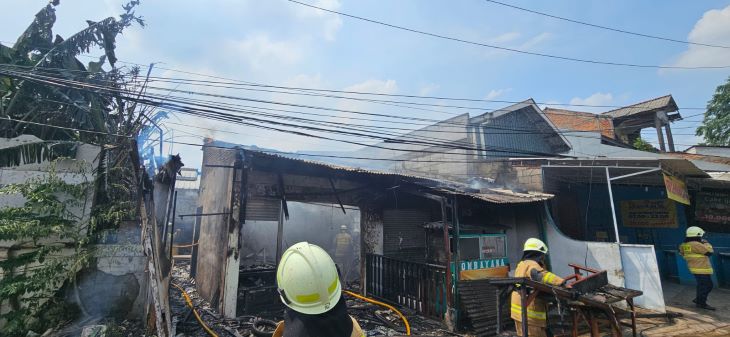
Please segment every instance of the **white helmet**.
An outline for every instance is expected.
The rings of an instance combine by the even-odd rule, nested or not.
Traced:
[[[345,225],[341,225],[340,228],[342,230],[346,230],[349,228]]]
[[[547,254],[548,250],[547,245],[542,241],[538,239],[534,238],[530,238],[525,241],[523,251],[536,251],[541,252],[545,254]]]
[[[700,237],[704,236],[705,232],[704,230],[699,227],[695,226],[690,226],[692,227],[687,228],[686,233],[686,237]]]
[[[336,266],[331,257],[319,246],[305,242],[299,242],[287,249],[283,254],[277,270],[277,280],[280,296],[285,305],[294,310],[303,314],[314,315],[326,312],[335,306],[340,299],[342,290]]]

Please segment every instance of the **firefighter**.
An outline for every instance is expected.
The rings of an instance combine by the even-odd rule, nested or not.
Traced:
[[[348,231],[348,227],[345,225],[340,226],[340,232],[336,236],[334,241],[335,251],[335,262],[340,266],[340,270],[344,272],[348,270],[348,259],[350,259],[352,254],[352,246],[353,242],[352,237]]]
[[[679,247],[679,252],[684,258],[690,271],[694,275],[697,284],[696,293],[696,297],[693,301],[696,305],[696,307],[708,310],[717,310],[706,303],[708,295],[713,288],[713,283],[712,279],[713,269],[710,261],[710,257],[713,253],[713,248],[703,237],[705,233],[700,227],[692,226],[687,229],[685,241]]]
[[[530,238],[525,241],[522,260],[518,264],[515,271],[515,277],[528,277],[532,280],[550,285],[562,286],[566,284],[566,280],[544,269],[545,257],[549,250],[543,241],[535,238]],[[527,317],[528,333],[530,337],[544,337],[548,336],[547,325],[547,302],[537,297],[527,306]],[[519,291],[513,291],[511,299],[511,317],[515,322],[516,330],[518,336],[524,336],[522,329],[522,313],[521,296]]]
[[[286,250],[283,254],[277,270],[276,279],[281,300],[288,308],[285,312],[283,321],[279,322],[272,337],[365,337],[364,333],[356,320],[347,313],[346,301],[342,295],[342,288],[336,266],[330,256],[321,247],[305,242],[299,242]]]

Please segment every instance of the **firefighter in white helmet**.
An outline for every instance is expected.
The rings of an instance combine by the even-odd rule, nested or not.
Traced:
[[[334,260],[345,278],[347,274],[350,268],[350,263],[353,258],[353,240],[346,225],[341,225],[339,233],[335,237],[333,241],[334,251]],[[344,279],[343,282],[347,282],[350,280]]]
[[[347,312],[346,302],[342,294],[342,289],[337,268],[330,256],[319,246],[305,242],[299,242],[292,246],[284,252],[278,266],[276,275],[278,288],[281,299],[288,308],[285,312],[283,321],[279,323],[272,337],[365,337],[364,333],[358,323]]]
[[[522,260],[518,264],[515,271],[515,277],[528,277],[535,281],[551,285],[565,285],[566,281],[562,278],[544,269],[545,259],[548,249],[544,242],[535,238],[529,238],[524,245]],[[528,335],[531,337],[547,337],[547,303],[543,300],[537,297],[527,306],[527,315]],[[519,291],[513,291],[511,299],[511,318],[514,320],[518,336],[524,336],[522,329],[522,315],[521,296]]]
[[[703,238],[705,231],[699,227],[694,226],[687,228],[685,241],[679,247],[679,252],[684,258],[690,271],[694,275],[697,284],[696,293],[696,297],[693,301],[697,307],[709,310],[715,310],[715,308],[707,304],[707,298],[710,292],[713,288],[713,283],[712,278],[713,270],[710,258],[714,251],[712,245]]]

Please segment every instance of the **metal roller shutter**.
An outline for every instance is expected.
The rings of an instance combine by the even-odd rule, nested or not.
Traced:
[[[278,221],[280,209],[281,199],[263,198],[251,197],[246,202],[246,220],[257,221]]]
[[[425,231],[422,225],[430,220],[429,214],[423,210],[411,209],[394,209],[390,210],[384,210],[383,223],[384,228],[383,233],[384,255],[396,258],[407,259],[416,262],[425,260]]]

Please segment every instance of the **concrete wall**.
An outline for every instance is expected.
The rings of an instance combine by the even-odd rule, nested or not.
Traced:
[[[87,182],[93,182],[95,177],[92,171],[98,167],[99,146],[86,144],[79,144],[75,158],[61,158],[52,163],[47,161],[31,164],[22,164],[18,166],[0,168],[0,186],[23,183],[31,179],[45,178],[53,168],[58,177],[67,183],[76,184]],[[0,241],[0,260],[4,260],[11,256],[21,254],[32,249],[34,244],[30,242],[8,241]],[[88,221],[94,195],[91,189],[80,207],[71,207],[70,212],[81,218],[80,223]],[[0,148],[4,148],[39,142],[41,140],[33,136],[25,135],[12,139],[0,138]],[[25,204],[25,200],[21,195],[11,194],[9,195],[0,195],[0,207],[19,207]],[[56,237],[50,237],[43,240],[43,242],[71,242],[67,239],[60,239]],[[9,307],[6,301],[0,301],[0,313],[8,313]],[[70,255],[74,251],[70,249],[65,249],[57,254],[62,255]],[[0,270],[0,277],[4,272]]]
[[[377,146],[398,150],[390,150],[378,148],[365,148],[355,152],[356,156],[364,157],[389,158],[407,160],[403,162],[393,162],[387,169],[400,173],[434,177],[464,178],[467,173],[467,166],[465,162],[470,158],[471,150],[456,149],[426,144],[402,144],[390,142],[377,143]],[[463,114],[434,124],[406,134],[399,138],[406,140],[435,143],[439,144],[446,143],[460,144],[462,146],[474,146],[471,136],[467,131],[467,124],[469,120],[469,114]],[[367,162],[362,165],[355,163],[353,165],[368,167]]]
[[[147,259],[140,244],[118,244],[114,245],[95,245],[95,262],[78,275],[76,286],[68,290],[67,297],[69,301],[79,304],[83,311],[91,317],[102,316],[107,317],[111,316],[123,319],[136,318],[143,318],[148,290],[148,277],[146,271]]]

